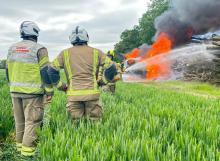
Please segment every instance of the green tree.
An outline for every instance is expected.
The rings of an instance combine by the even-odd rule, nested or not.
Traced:
[[[134,26],[133,29],[129,30],[126,29],[121,35],[120,37],[121,39],[115,46],[115,52],[118,53],[125,53],[132,50],[133,49],[140,46],[141,44],[146,43],[150,44],[152,43],[152,39],[156,32],[155,28],[154,27],[155,18],[162,14],[165,10],[167,10],[169,5],[168,5],[170,0],[151,0],[151,1],[148,5],[148,9],[146,12],[139,21],[139,25],[138,26]]]
[[[134,28],[130,30],[126,30],[123,32],[122,33],[120,37],[121,39],[121,41],[115,45],[115,52],[118,53],[122,53],[120,52],[124,53],[130,51],[136,47],[141,45],[140,38],[140,34],[139,36],[140,30],[138,26],[135,26]]]
[[[155,21],[155,19],[165,11],[168,9],[169,0],[151,0],[151,5],[150,5],[148,10],[142,17],[139,22],[140,32],[140,40],[142,44],[145,43],[151,44],[152,43],[152,39],[154,36],[156,32],[154,25]]]

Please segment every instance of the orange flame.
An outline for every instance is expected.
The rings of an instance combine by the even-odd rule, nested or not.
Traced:
[[[132,52],[125,55],[125,58],[128,59],[126,60],[131,59],[139,57],[139,52],[141,51],[137,48],[133,49],[135,50],[132,50]]]
[[[171,73],[170,64],[171,63],[166,60],[165,61],[165,57],[172,48],[172,42],[168,35],[165,33],[161,33],[158,37],[156,41],[146,55],[142,60],[146,62],[147,66],[147,74],[146,76],[147,80],[154,80],[160,78],[165,78],[169,77]],[[148,58],[151,58],[154,57],[156,58],[150,59]],[[155,57],[156,55],[157,57]]]

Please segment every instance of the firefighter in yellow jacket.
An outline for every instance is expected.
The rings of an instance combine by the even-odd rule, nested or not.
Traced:
[[[47,74],[49,60],[48,59],[48,54],[47,49],[43,46],[37,43],[38,38],[40,29],[34,22],[28,21],[24,21],[20,27],[20,33],[23,40],[20,42],[16,43],[9,48],[7,60],[6,75],[9,82],[11,95],[12,99],[15,122],[16,130],[16,142],[17,150],[21,152],[22,155],[27,156],[33,156],[35,152],[37,136],[36,135],[36,129],[40,127],[42,123],[44,111],[44,95],[46,94],[48,102],[52,98],[53,92],[52,85],[49,78]]]
[[[116,87],[116,83],[114,82],[105,82],[107,83],[103,85],[102,88],[103,92],[109,92],[113,94],[115,93]],[[115,56],[115,54],[113,50],[111,50],[107,52],[107,55],[109,58],[110,59],[113,61]],[[98,71],[102,73],[99,73],[99,78],[101,74],[102,76],[103,74],[102,75],[103,70],[101,69],[101,71]]]
[[[113,80],[117,74],[116,65],[103,53],[99,50],[88,46],[89,37],[85,29],[77,26],[72,32],[69,37],[70,41],[73,46],[67,49],[63,50],[53,62],[51,67],[49,68],[48,72],[53,83],[61,90],[65,91],[68,97],[67,102],[67,109],[71,117],[75,120],[85,117],[91,120],[97,120],[101,118],[102,114],[102,108],[100,104],[100,92],[98,89],[98,84],[97,80],[99,68],[101,66],[105,69],[107,69],[105,73],[106,77],[106,80]],[[68,85],[66,85],[60,81],[59,70],[64,69],[68,83]]]

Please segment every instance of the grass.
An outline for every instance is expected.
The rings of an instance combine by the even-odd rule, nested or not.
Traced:
[[[77,125],[71,122],[68,118],[65,112],[65,96],[58,95],[60,102],[53,101],[50,110],[50,119],[49,124],[45,125],[41,136],[41,143],[39,146],[40,151],[39,160],[89,160],[93,161],[98,160],[218,160],[220,157],[219,149],[220,143],[219,136],[220,128],[219,124],[220,118],[218,117],[220,113],[219,100],[206,100],[202,98],[186,94],[177,93],[174,91],[168,91],[160,90],[154,87],[147,87],[137,84],[124,84],[122,83],[118,85],[116,96],[102,94],[102,98],[105,109],[105,114],[101,122],[94,124],[82,122]]]
[[[178,92],[185,93],[187,93],[199,96],[216,98],[220,98],[220,94],[219,87],[212,85],[211,85],[207,83],[192,82],[174,81],[170,81],[168,82],[150,82],[145,85],[150,86],[152,86],[157,87],[161,89],[174,90]]]
[[[56,92],[51,105],[45,109],[45,117],[43,129],[39,131],[40,137],[40,142],[38,146],[38,154],[34,160],[45,161],[77,161],[85,160],[94,161],[111,160],[115,161],[134,160],[145,160],[149,161],[160,160],[174,161],[179,160],[187,161],[196,160],[220,160],[220,124],[220,101],[213,97],[205,98],[191,93],[200,93],[218,97],[220,93],[217,88],[210,85],[197,83],[169,82],[162,83],[134,84],[118,83],[117,88],[116,95],[102,94],[102,99],[104,110],[104,114],[103,118],[100,122],[94,123],[85,120],[75,123],[69,119],[65,109],[66,97],[64,93]],[[22,159],[14,150],[11,142],[13,127],[7,123],[9,132],[7,132],[8,138],[3,149],[2,161],[6,161],[6,156],[12,160],[17,160]],[[10,116],[11,108],[6,108],[4,116]],[[8,95],[5,96],[7,107],[11,106],[10,99],[7,99]],[[5,91],[7,94],[8,87],[4,84]],[[0,106],[1,110],[5,106]],[[5,92],[0,94],[5,95]]]
[[[9,92],[9,88],[6,82],[5,75],[5,71],[1,69],[0,72],[0,160],[9,161],[16,160],[14,157],[14,148],[12,145],[13,140],[14,136],[14,124],[12,110],[12,105],[10,96]]]
[[[13,120],[12,107],[11,100],[9,92],[9,88],[6,82],[6,80],[3,73],[3,69],[1,72],[0,70],[0,99],[1,97],[0,102],[0,141],[5,138],[5,137],[9,135],[10,131],[13,129],[14,123],[13,125]]]
[[[5,83],[5,70],[4,69],[0,69],[0,87],[4,85]]]

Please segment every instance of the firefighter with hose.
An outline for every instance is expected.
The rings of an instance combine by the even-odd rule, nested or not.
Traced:
[[[110,82],[107,82],[101,85],[102,91],[105,92],[111,92],[109,93],[114,94],[116,89],[116,82],[114,81]],[[115,52],[112,50],[111,50],[107,52],[107,58],[108,56],[113,62],[115,57]],[[101,68],[100,67],[99,75],[99,79],[102,78],[104,70]],[[117,70],[118,70],[118,66],[121,66],[116,63]]]

